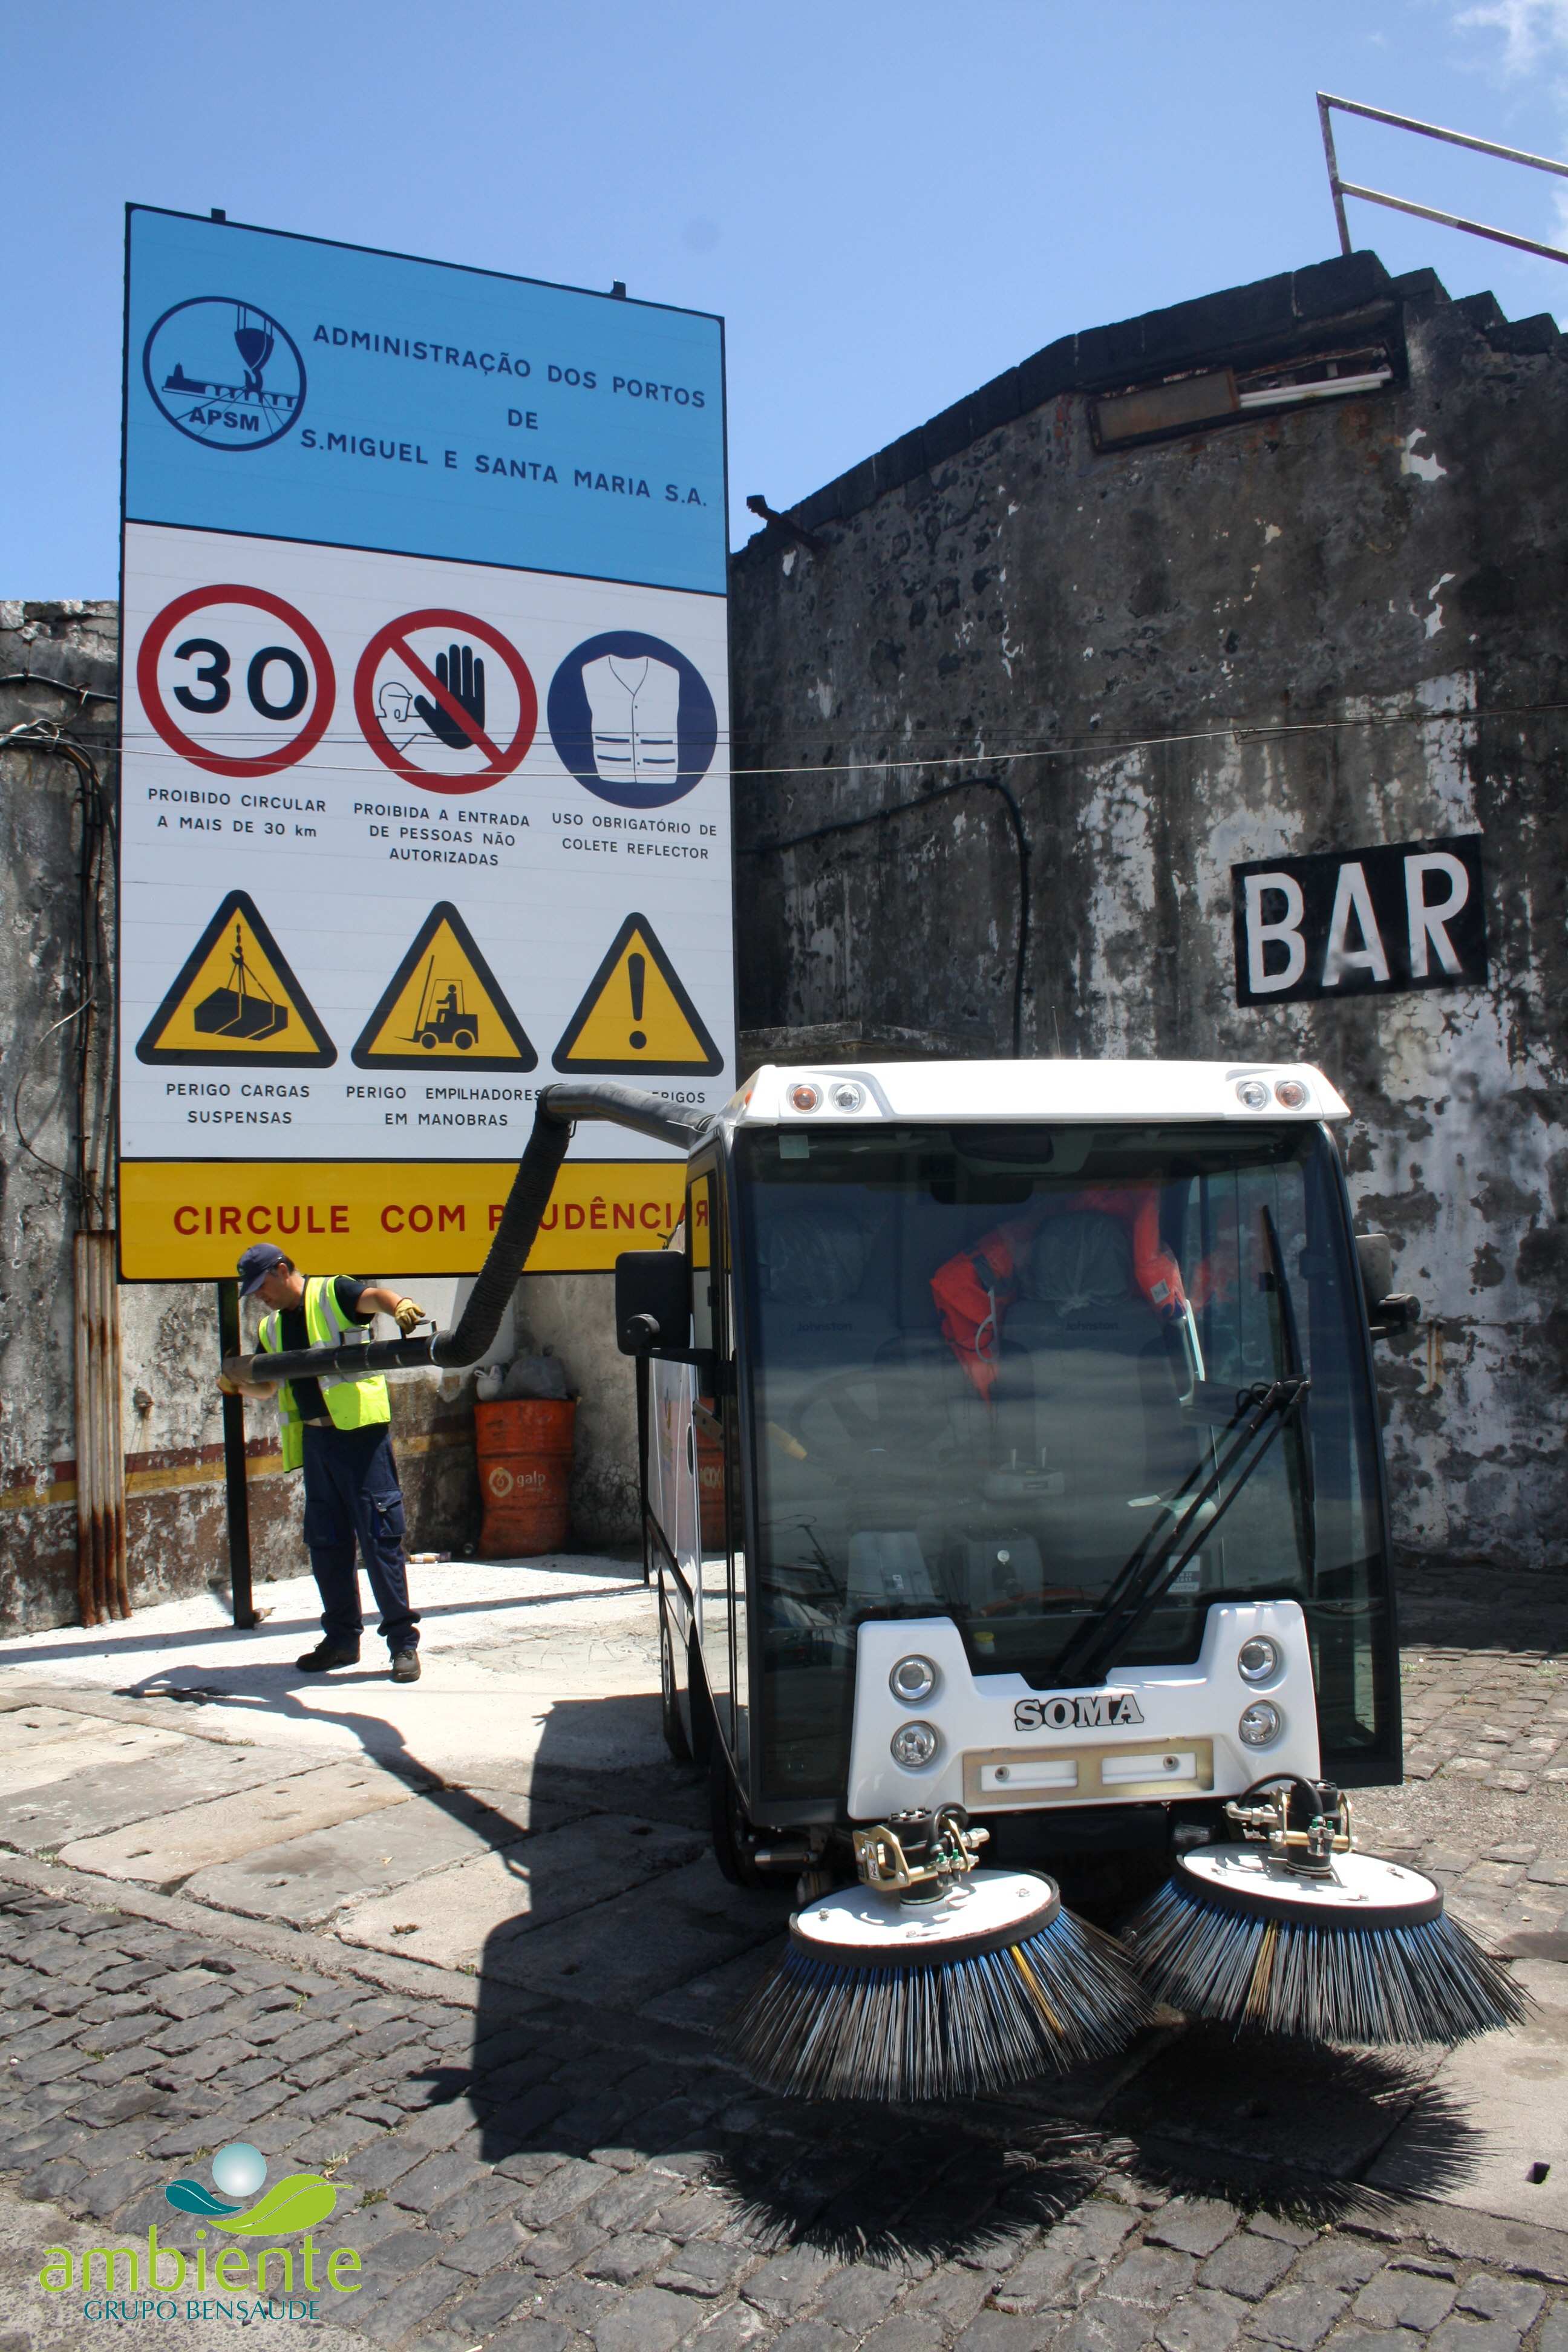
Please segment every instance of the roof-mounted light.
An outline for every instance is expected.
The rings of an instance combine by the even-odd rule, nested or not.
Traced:
[[[792,1087],[789,1091],[789,1102],[797,1112],[807,1113],[815,1112],[820,1106],[823,1098],[821,1089],[814,1084],[804,1082]]]

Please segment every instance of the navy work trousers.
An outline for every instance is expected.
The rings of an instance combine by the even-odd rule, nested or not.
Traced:
[[[376,1423],[348,1431],[308,1425],[303,1428],[304,1538],[322,1603],[321,1629],[330,1643],[356,1649],[363,1625],[355,1561],[355,1540],[380,1612],[379,1629],[393,1654],[418,1647],[418,1615],[410,1609],[404,1549],[405,1511],[388,1423]]]

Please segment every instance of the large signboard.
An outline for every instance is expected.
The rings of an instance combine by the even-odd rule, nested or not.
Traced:
[[[468,1272],[480,1263],[542,1087],[560,1074],[624,1074],[684,1104],[724,1101],[734,1082],[722,323],[714,317],[134,206],[128,215],[122,616],[121,1214],[122,1273],[140,1281],[224,1276],[247,1240],[331,1237],[334,1262],[413,1273]],[[574,1146],[531,1267],[592,1271],[668,1228],[679,1172],[656,1145],[591,1129]]]

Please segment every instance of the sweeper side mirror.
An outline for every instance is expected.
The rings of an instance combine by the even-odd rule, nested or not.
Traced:
[[[686,1354],[690,1351],[692,1319],[690,1269],[685,1252],[678,1250],[625,1252],[616,1258],[615,1307],[617,1343],[621,1352],[633,1356]]]
[[[1391,1239],[1385,1233],[1375,1232],[1353,1236],[1366,1302],[1369,1328],[1373,1339],[1386,1337],[1412,1330],[1420,1319],[1420,1302],[1411,1294],[1394,1293]]]

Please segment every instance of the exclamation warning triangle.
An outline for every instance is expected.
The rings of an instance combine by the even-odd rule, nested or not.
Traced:
[[[537,1066],[538,1055],[456,906],[438,901],[421,926],[352,1051],[354,1064],[364,1068],[428,1069],[434,1066],[528,1072]]]
[[[554,1053],[553,1065],[558,1071],[624,1074],[640,1071],[679,1075],[716,1074],[723,1068],[723,1059],[647,919],[636,913],[627,917],[589,985]]]
[[[150,1065],[232,1063],[323,1067],[336,1062],[337,1051],[251,898],[236,889],[222,901],[136,1045],[137,1059]]]

